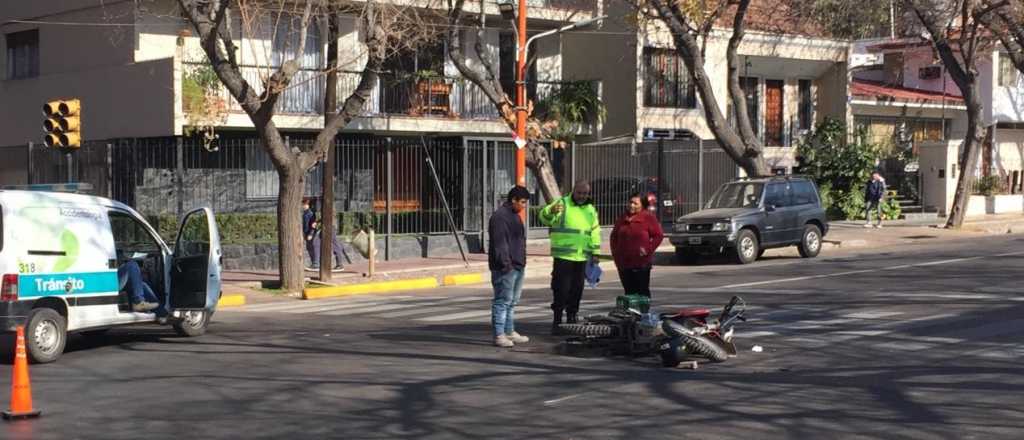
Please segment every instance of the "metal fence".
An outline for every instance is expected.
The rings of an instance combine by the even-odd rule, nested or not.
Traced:
[[[372,224],[380,234],[443,234],[451,232],[427,157],[432,165],[458,231],[479,235],[482,244],[490,214],[501,204],[514,181],[515,146],[512,142],[485,138],[438,137],[432,138],[344,135],[336,140],[337,155],[334,193],[343,228]],[[259,138],[224,133],[213,151],[207,150],[200,141],[189,138],[122,139],[88,143],[70,155],[38,145],[3,148],[6,157],[25,157],[23,179],[29,183],[89,182],[94,188],[94,193],[124,202],[147,216],[166,215],[178,216],[199,206],[208,206],[220,213],[274,213],[279,187],[277,173]],[[558,183],[566,192],[577,179],[590,179],[602,225],[610,226],[632,192],[661,194],[657,202],[663,222],[696,210],[721,183],[735,178],[737,168],[726,154],[709,143],[666,141],[659,143],[581,145],[549,150]],[[530,229],[543,229],[536,216],[543,203],[534,176],[528,172],[528,186],[532,194],[529,222]],[[318,165],[307,172],[304,181],[306,197],[321,196],[322,166]],[[285,137],[290,147],[302,147],[314,141],[310,134]],[[9,175],[19,167],[6,162],[0,171]]]
[[[592,194],[602,225],[610,225],[623,211],[630,195],[636,193],[654,195],[654,203],[661,221],[666,224],[678,217],[698,210],[720,184],[737,178],[737,166],[716,144],[696,139],[677,141],[663,141],[623,144],[597,144],[576,146],[573,155],[573,166],[576,178],[589,180],[592,185]]]

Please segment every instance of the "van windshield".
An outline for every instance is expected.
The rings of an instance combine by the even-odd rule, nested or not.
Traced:
[[[759,207],[761,197],[763,190],[763,183],[741,182],[724,184],[714,194],[707,204],[706,209],[734,208],[751,207]]]

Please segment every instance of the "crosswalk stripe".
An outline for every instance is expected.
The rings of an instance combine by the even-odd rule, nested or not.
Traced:
[[[360,301],[362,302],[348,303],[336,303],[328,305],[312,305],[302,308],[297,309],[281,310],[281,312],[286,313],[300,314],[303,313],[320,313],[333,310],[368,307],[383,303],[391,303],[388,301]]]
[[[476,302],[486,300],[490,302],[491,298],[479,297],[467,297],[463,298],[456,298],[435,303],[421,304],[422,308],[411,310],[405,310],[377,315],[383,318],[395,318],[406,317],[421,314],[425,314],[449,312],[452,310],[452,305],[469,302]]]
[[[372,301],[381,301],[381,297],[363,297],[361,298],[342,298],[325,300],[276,302],[263,304],[257,304],[250,306],[244,306],[234,309],[240,311],[266,311],[270,310],[277,311],[281,311],[314,307],[320,307],[338,304],[362,303]],[[408,297],[389,297],[388,300],[407,298]]]
[[[436,322],[449,321],[470,318],[475,318],[483,316],[490,316],[491,312],[489,308],[486,310],[480,310],[439,315],[415,319],[418,321],[427,322]],[[542,306],[527,306],[525,307],[517,307],[517,311],[521,310],[523,311],[539,309]]]
[[[344,316],[358,314],[365,314],[383,311],[417,308],[422,306],[419,304],[386,304],[388,305],[383,305],[367,307],[353,308],[342,310],[327,311],[319,314],[333,316]]]

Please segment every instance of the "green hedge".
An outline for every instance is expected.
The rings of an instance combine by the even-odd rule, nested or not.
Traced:
[[[251,214],[228,213],[216,215],[217,222],[222,244],[274,243],[277,239],[277,232],[276,215],[268,213],[264,214]],[[148,220],[157,230],[161,237],[169,243],[173,243],[178,231],[178,218],[173,215],[161,215],[157,216],[150,216]]]
[[[277,222],[275,213],[223,213],[216,216],[222,244],[277,243]],[[443,210],[429,210],[427,211],[399,212],[392,214],[392,223],[395,234],[420,233],[421,225],[432,225],[436,232],[448,232],[447,216]],[[385,215],[369,212],[341,212],[336,215],[339,234],[343,237],[350,237],[355,231],[372,226],[380,233],[384,233],[385,223]],[[178,231],[178,218],[173,215],[147,216],[147,219],[166,242],[173,243]]]

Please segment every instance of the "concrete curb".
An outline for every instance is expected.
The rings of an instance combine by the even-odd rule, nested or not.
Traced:
[[[217,308],[221,308],[234,307],[242,306],[246,304],[246,296],[242,294],[229,294],[225,295],[222,295],[217,304]]]
[[[486,282],[486,274],[482,272],[476,272],[478,273],[458,274],[447,275],[443,277],[441,285],[446,286],[454,286],[480,284]]]
[[[424,277],[422,278],[416,278],[400,280],[352,284],[338,286],[328,287],[307,288],[303,290],[302,298],[307,300],[314,299],[345,296],[374,293],[385,293],[397,291],[401,291],[421,289],[429,289],[438,287],[438,281],[436,277]]]

